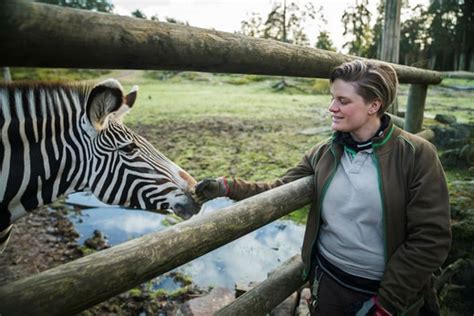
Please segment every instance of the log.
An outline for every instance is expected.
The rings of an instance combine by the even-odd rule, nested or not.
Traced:
[[[426,129],[417,133],[416,134],[416,135],[425,139],[429,141],[431,141],[433,140],[435,135],[433,130],[429,129]]]
[[[416,133],[421,131],[423,121],[424,113],[425,103],[427,92],[427,85],[423,84],[411,84],[409,90],[405,119],[405,130],[411,133]]]
[[[442,77],[444,78],[448,78],[465,79],[474,80],[474,72],[462,71],[450,71],[452,72],[446,71],[448,72],[441,72]]]
[[[416,135],[425,139],[429,141],[432,141],[434,138],[434,131],[430,129],[427,129],[416,133]],[[402,118],[389,113],[385,113],[388,114],[390,116],[393,123],[395,125],[401,128],[404,128],[405,122],[406,121]]]
[[[96,12],[54,6],[41,3],[30,2],[24,1],[0,1],[0,41],[2,45],[0,52],[0,63],[5,66],[74,68],[119,69],[155,69],[287,76],[322,78],[328,78],[332,69],[338,65],[358,57],[270,40],[193,27]],[[438,72],[393,64],[402,83],[438,84],[442,79]]]
[[[401,128],[404,128],[405,120],[402,118],[393,114],[386,112],[386,114],[390,116],[393,123],[395,125]]]
[[[309,176],[239,202],[216,213],[198,216],[169,228],[163,231],[146,235],[18,281],[0,287],[0,315],[68,315],[77,313],[190,261],[267,224],[309,203],[312,195],[314,186],[313,177]]]
[[[217,312],[214,316],[235,315],[266,315],[294,292],[300,289],[305,283],[302,278],[303,266],[300,255],[296,255],[288,260],[276,271],[267,279],[251,290],[241,296],[232,303]]]

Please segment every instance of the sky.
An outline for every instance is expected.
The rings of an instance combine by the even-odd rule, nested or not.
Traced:
[[[157,15],[160,21],[164,21],[166,17],[171,17],[181,21],[187,21],[192,26],[233,33],[240,30],[241,21],[248,19],[253,12],[260,13],[260,16],[265,17],[270,11],[276,1],[274,0],[110,0],[114,5],[116,13],[123,15],[130,15],[130,13],[138,9],[148,17]],[[344,52],[342,46],[349,39],[343,37],[343,26],[341,19],[344,11],[350,6],[355,5],[356,0],[319,0],[311,1],[316,9],[322,6],[324,16],[328,22],[324,29],[328,31],[335,46],[339,51]],[[313,45],[319,32],[317,21],[304,25],[312,45]],[[369,10],[375,13],[377,4],[380,0],[369,0]],[[409,4],[413,6],[417,4],[427,4],[430,0],[409,0]],[[302,6],[309,1],[292,0]],[[287,0],[288,4],[291,0]]]

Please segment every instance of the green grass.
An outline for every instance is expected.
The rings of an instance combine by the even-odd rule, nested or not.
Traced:
[[[167,80],[154,80],[148,76],[136,77],[134,82],[125,82],[126,89],[137,83],[140,87],[138,99],[134,107],[125,120],[127,124],[149,140],[162,152],[193,175],[197,180],[209,177],[227,176],[259,181],[271,181],[284,174],[287,169],[297,164],[307,150],[319,141],[329,136],[329,115],[327,109],[330,99],[328,95],[312,94],[289,88],[282,91],[276,91],[271,87],[282,78],[276,77],[262,77],[258,79],[246,76],[226,75],[217,75],[202,73],[175,73],[170,76],[164,76]],[[472,121],[472,103],[471,95],[454,93],[438,87],[430,87],[427,98],[426,117],[433,117],[438,113],[448,113],[455,114],[460,122]],[[324,87],[324,83],[320,80],[284,78],[291,85],[300,87],[305,91],[311,91],[310,87],[315,84]],[[408,86],[404,84],[400,90],[399,100],[401,109],[406,102]],[[291,217],[298,222],[305,222],[307,209],[292,213]],[[317,134],[304,133],[312,128],[322,128]],[[450,173],[449,178],[456,178],[455,173]]]
[[[473,101],[474,91],[458,91],[439,86],[429,86],[425,106],[425,118],[434,118],[436,114],[452,114],[456,116],[458,122],[463,123],[474,123],[474,103]],[[401,85],[398,98],[400,110],[405,111],[406,107],[408,92],[408,85]],[[474,82],[473,80],[471,85],[474,86]],[[449,79],[444,79],[443,82]]]
[[[269,180],[281,175],[285,169],[298,162],[304,153],[312,144],[329,135],[327,132],[320,135],[306,135],[300,134],[307,129],[317,125],[330,123],[326,110],[327,96],[299,95],[289,95],[272,92],[270,82],[258,82],[248,85],[236,85],[221,83],[211,84],[185,81],[178,84],[165,81],[145,82],[140,85],[139,97],[133,109],[124,121],[150,140],[167,155],[185,168],[198,178],[225,175],[242,177],[253,180]]]
[[[107,70],[74,69],[63,69],[41,68],[11,68],[12,80],[41,80],[46,81],[69,80],[87,80],[91,79],[96,78],[101,75],[105,75],[111,72]]]
[[[125,119],[126,124],[148,139],[162,152],[185,169],[197,179],[222,176],[235,177],[258,181],[271,181],[283,175],[285,171],[298,163],[306,151],[318,142],[330,135],[329,127],[314,136],[306,130],[319,126],[329,126],[329,116],[327,110],[329,95],[312,95],[296,91],[291,94],[272,90],[272,85],[281,79],[276,77],[250,78],[244,77],[251,83],[235,84],[236,76],[199,74],[199,81],[183,79],[175,83],[177,75],[164,80],[152,80],[147,76],[139,81],[139,95],[135,105]],[[290,217],[299,222],[305,222],[307,209],[292,213]],[[129,89],[133,83],[126,83],[125,90]]]
[[[307,126],[311,126],[311,121],[319,121],[320,119],[314,115],[314,109],[325,105],[330,99],[326,96],[298,95],[288,95],[269,92],[269,84],[265,82],[248,85],[216,84],[211,84],[200,82],[186,82],[178,83],[163,81],[155,82],[146,82],[140,85],[139,97],[136,107],[126,119],[131,123],[149,124],[172,120],[182,120],[194,122],[207,118],[225,118],[250,120],[258,120],[276,123],[302,119],[308,122]],[[141,115],[146,112],[146,116]]]
[[[127,92],[135,84],[139,85],[138,98],[133,108],[125,119],[125,123],[146,138],[168,157],[186,170],[198,180],[207,177],[227,176],[259,181],[271,181],[282,175],[289,168],[295,165],[314,144],[330,135],[328,106],[330,98],[327,93],[328,85],[325,79],[284,78],[288,86],[283,90],[272,89],[283,77],[272,76],[237,75],[191,72],[135,71],[81,72],[89,76],[100,74],[96,81],[111,77],[119,78]],[[472,123],[474,107],[472,101],[473,92],[460,92],[437,86],[431,86],[428,91],[424,117],[432,118],[439,113],[455,114],[459,122]],[[399,108],[404,110],[408,93],[408,85],[401,85],[399,92]],[[443,83],[451,85],[474,85],[473,81],[446,78]],[[292,218],[299,222],[305,222],[307,210],[292,213]],[[73,78],[82,74],[70,74],[68,70],[50,70],[49,73],[64,74],[65,78]],[[459,179],[457,172],[448,172],[449,180]],[[26,69],[18,72],[25,75]],[[320,128],[311,134],[313,128]],[[12,70],[13,75],[19,71]]]

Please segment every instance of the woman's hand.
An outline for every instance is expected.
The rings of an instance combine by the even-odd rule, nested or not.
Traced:
[[[195,191],[195,197],[198,203],[202,204],[212,199],[219,197],[227,196],[229,192],[229,188],[226,181],[225,177],[221,177],[216,179],[204,179],[196,184],[194,191]]]

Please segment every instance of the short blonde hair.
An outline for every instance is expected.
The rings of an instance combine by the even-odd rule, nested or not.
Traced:
[[[346,82],[355,83],[357,93],[367,102],[371,102],[376,99],[380,100],[382,104],[378,112],[378,115],[382,115],[393,102],[396,96],[398,88],[398,79],[395,69],[389,64],[384,62],[368,60],[354,60],[342,64],[338,67],[334,68],[330,76],[330,83],[332,84],[336,79],[340,79]]]

